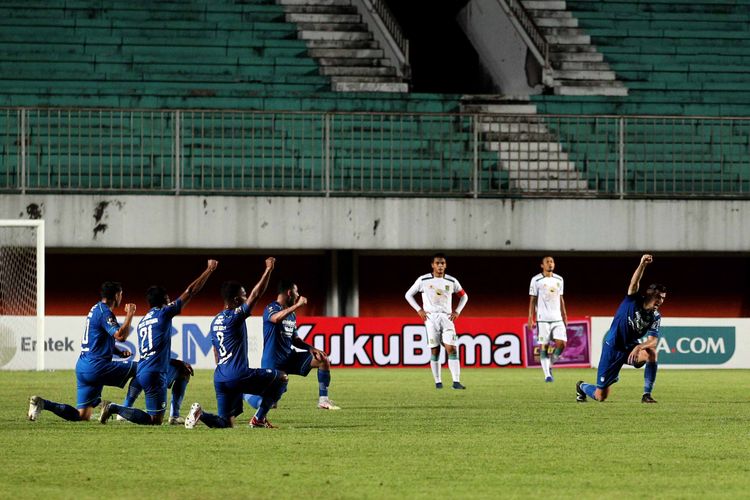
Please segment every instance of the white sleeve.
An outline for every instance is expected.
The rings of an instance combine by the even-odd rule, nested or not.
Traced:
[[[414,310],[417,311],[421,310],[422,308],[417,302],[414,297],[420,290],[421,278],[418,278],[409,290],[405,293],[405,299]]]
[[[562,296],[564,292],[564,281],[562,277],[560,277],[560,290],[559,295]]]
[[[529,290],[529,295],[532,296],[538,296],[538,292],[536,286],[536,279],[535,281],[536,276],[533,276],[531,280]]]
[[[459,302],[456,308],[456,313],[460,314],[468,301],[468,294],[464,291],[462,290],[463,293],[461,294]]]

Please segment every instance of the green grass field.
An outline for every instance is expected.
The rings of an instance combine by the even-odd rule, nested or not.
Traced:
[[[279,429],[249,429],[245,424],[252,414],[249,408],[235,429],[218,430],[201,425],[190,432],[183,427],[142,427],[128,423],[66,422],[45,411],[37,422],[26,421],[28,395],[35,394],[57,401],[75,403],[75,377],[72,371],[44,373],[0,372],[0,497],[5,498],[136,498],[550,498],[748,498],[750,492],[750,370],[683,371],[660,370],[654,394],[658,405],[640,404],[643,371],[625,370],[607,402],[578,404],[573,400],[576,379],[593,380],[594,370],[556,370],[555,384],[543,384],[539,369],[465,369],[462,378],[469,390],[434,390],[428,368],[424,369],[334,370],[331,396],[344,410],[332,413],[316,409],[317,389],[315,377],[294,377],[280,407],[268,417]],[[183,416],[193,401],[200,401],[207,411],[216,410],[211,371],[199,371],[188,388]],[[125,390],[105,388],[104,397],[120,402]]]

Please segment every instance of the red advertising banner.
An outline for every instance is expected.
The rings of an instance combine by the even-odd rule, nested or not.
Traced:
[[[303,340],[328,353],[332,364],[337,367],[422,367],[429,365],[430,353],[427,343],[425,325],[416,318],[350,318],[304,317],[297,320],[298,333]],[[456,322],[460,360],[463,367],[527,367],[527,353],[526,318],[459,318]],[[577,322],[585,322],[588,341],[588,319],[578,317]],[[441,360],[445,362],[445,353],[442,349]],[[588,359],[588,342],[585,348]]]

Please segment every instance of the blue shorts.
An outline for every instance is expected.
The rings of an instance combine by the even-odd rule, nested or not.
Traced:
[[[79,371],[78,367],[76,368],[77,388],[77,408],[96,407],[101,401],[101,394],[104,386],[113,386],[123,388],[128,380],[135,374],[137,363],[132,361],[120,362],[113,361],[89,371]]]
[[[273,368],[284,371],[288,374],[299,375],[305,377],[308,375],[312,368],[311,364],[313,359],[312,353],[293,351],[284,363]]]
[[[243,411],[243,393],[263,395],[266,391],[280,376],[280,371],[272,369],[249,369],[248,373],[244,377],[228,381],[214,381],[219,416],[227,419],[240,415]]]
[[[139,372],[136,376],[139,383],[143,388],[145,395],[146,412],[150,415],[157,415],[162,413],[166,410],[167,388],[167,374],[160,372]]]
[[[598,367],[597,376],[597,380],[596,387],[602,389],[611,386],[619,380],[619,373],[623,365],[626,364],[629,354],[629,352],[620,351],[605,342],[602,345],[602,351]]]

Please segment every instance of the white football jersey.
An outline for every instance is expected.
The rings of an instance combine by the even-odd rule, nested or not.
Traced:
[[[418,292],[422,294],[422,309],[428,313],[444,313],[450,315],[452,312],[452,300],[453,294],[463,295],[464,291],[457,279],[447,274],[440,278],[434,276],[430,273],[419,277],[407,293],[407,297],[412,296]]]
[[[536,306],[537,314],[537,321],[548,322],[562,321],[561,304],[560,298],[563,294],[564,286],[563,277],[553,273],[551,277],[545,277],[541,272],[531,279],[529,295],[538,297]]]

